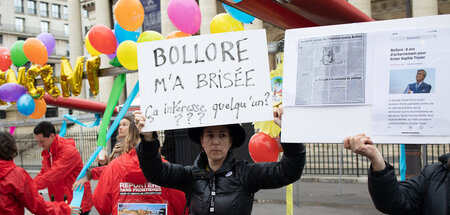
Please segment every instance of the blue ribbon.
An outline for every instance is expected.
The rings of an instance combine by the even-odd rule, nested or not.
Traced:
[[[121,121],[125,114],[128,110],[132,102],[136,96],[139,91],[139,80],[134,87],[132,91],[128,97],[122,108],[115,119],[113,123],[110,127],[107,133],[107,136],[106,141],[108,141],[118,126],[120,121]],[[87,170],[92,164],[95,159],[98,155],[101,150],[102,150],[103,146],[98,146],[97,148],[91,156],[88,161],[83,167],[83,168],[78,176],[76,180],[78,180],[85,176],[85,174]],[[70,204],[72,206],[80,207],[82,200],[84,192],[84,185],[83,185],[78,189],[73,191],[73,198]]]
[[[99,125],[101,120],[100,115],[101,114],[95,114],[96,120],[96,121],[92,123],[87,125],[81,122],[75,117],[72,116],[68,114],[66,114],[62,117],[65,118],[66,118],[71,121],[84,127],[86,127],[91,128]],[[64,137],[66,133],[66,121],[64,120],[60,130],[59,136]]]
[[[401,181],[403,181],[405,180],[406,168],[405,150],[405,145],[403,144],[401,144],[400,147],[400,153],[399,168]]]

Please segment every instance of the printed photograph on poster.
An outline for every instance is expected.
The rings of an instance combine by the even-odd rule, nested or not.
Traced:
[[[364,104],[365,100],[365,92],[366,46],[366,34],[360,33],[356,34],[348,34],[300,39],[298,42],[298,50],[297,73],[296,90],[295,105],[303,106],[308,105],[327,105]]]
[[[135,215],[139,214],[154,215],[167,215],[167,204],[157,203],[119,203],[118,206],[118,214],[121,215]]]
[[[390,71],[389,88],[389,94],[404,94],[425,93],[433,93],[435,88],[435,68],[426,68],[424,69],[420,68],[417,69],[408,69],[392,70]]]

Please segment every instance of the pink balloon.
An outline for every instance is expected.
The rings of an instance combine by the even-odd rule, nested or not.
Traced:
[[[168,4],[167,12],[168,16],[171,21],[173,25],[181,31],[190,34],[194,34],[200,29],[201,21],[201,14],[199,6],[195,0],[170,0]]]

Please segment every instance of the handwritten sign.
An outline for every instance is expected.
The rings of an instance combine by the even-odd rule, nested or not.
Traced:
[[[217,34],[205,35],[141,43],[138,44],[138,58],[139,70],[141,109],[147,120],[143,131],[148,131],[174,129],[270,120],[272,119],[272,113],[269,65],[265,30],[256,30]]]

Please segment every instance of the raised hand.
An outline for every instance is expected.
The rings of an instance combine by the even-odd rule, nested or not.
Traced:
[[[373,169],[377,171],[383,170],[385,167],[385,163],[383,157],[370,138],[364,134],[357,134],[359,135],[350,136],[345,138],[343,143],[345,148],[357,154],[359,154],[371,160]]]

